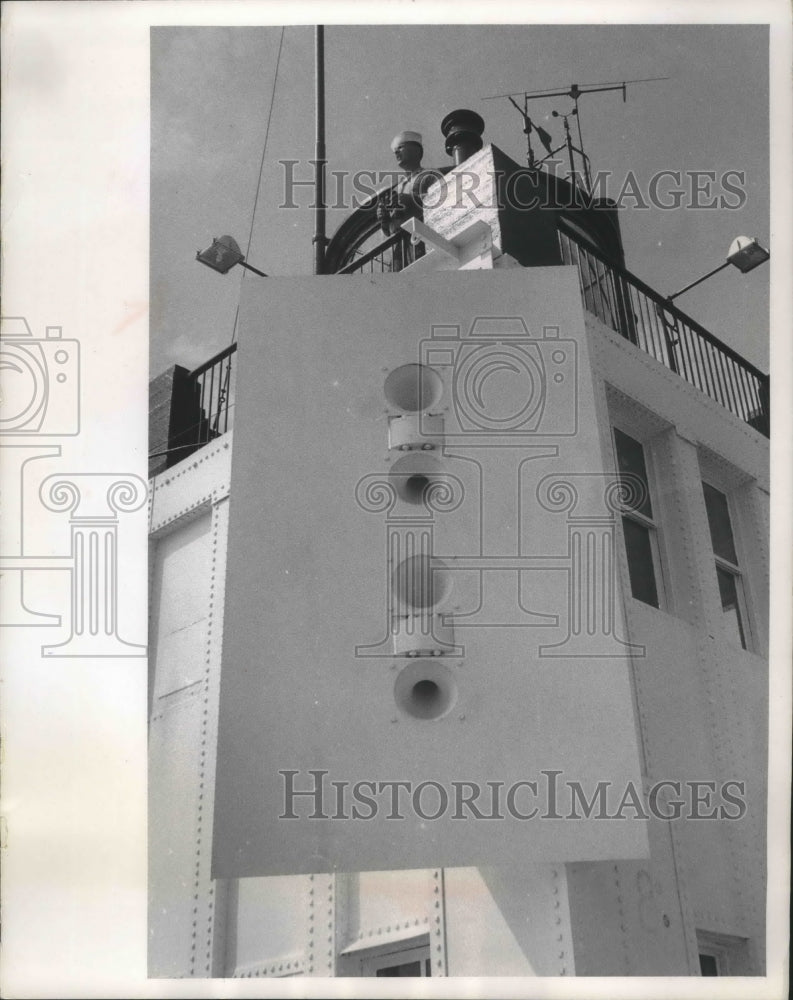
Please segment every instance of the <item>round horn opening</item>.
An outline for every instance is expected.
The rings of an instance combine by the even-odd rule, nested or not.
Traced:
[[[436,405],[440,399],[443,391],[443,381],[436,371],[428,366],[420,364],[407,364],[392,370],[388,375],[384,384],[384,393],[389,404],[405,412],[416,412],[425,410]]]
[[[447,714],[455,704],[457,697],[457,686],[453,675],[449,668],[435,660],[417,660],[404,667],[397,677],[394,689],[394,697],[399,708],[413,718],[424,720],[436,720]]]
[[[419,452],[406,455],[395,462],[389,472],[389,477],[399,497],[408,503],[416,505],[424,503],[428,496],[428,492],[434,484],[440,481],[444,471],[442,463],[436,459],[424,453]]]

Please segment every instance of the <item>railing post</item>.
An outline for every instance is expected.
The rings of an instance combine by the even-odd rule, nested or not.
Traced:
[[[676,374],[680,374],[678,362],[675,353],[675,349],[679,342],[679,332],[677,324],[677,317],[673,317],[673,325],[670,326],[664,306],[656,303],[655,307],[657,314],[661,322],[664,338],[664,343],[667,356],[667,367]]]
[[[635,316],[631,304],[630,287],[620,274],[613,272],[618,312],[619,332],[633,344],[638,344]]]
[[[757,429],[767,437],[770,437],[770,378],[767,376],[759,381],[758,390],[760,409]]]

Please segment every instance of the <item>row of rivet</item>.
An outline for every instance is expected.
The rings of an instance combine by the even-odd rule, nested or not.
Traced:
[[[559,875],[558,870],[554,868],[552,871],[552,896],[554,915],[554,921],[557,932],[556,940],[559,945],[558,959],[559,963],[559,976],[567,976],[567,963],[564,928],[560,911],[561,909],[561,896],[559,886]]]
[[[430,932],[431,975],[441,977],[447,976],[445,938],[445,913],[444,882],[441,868],[433,871],[433,891],[432,924]]]
[[[614,882],[616,890],[617,915],[620,925],[622,952],[623,950],[623,975],[630,975],[631,965],[631,951],[628,939],[626,914],[622,895],[623,891],[620,878],[619,865],[613,864],[614,878]]]
[[[407,931],[420,926],[429,922],[429,917],[424,917],[406,921],[402,923],[397,922],[392,925],[388,925],[371,928],[365,931],[363,929],[358,936],[351,944],[356,944],[368,938],[402,930]]]
[[[207,789],[207,773],[211,774],[213,763],[207,760],[207,750],[210,700],[209,696],[212,689],[212,671],[214,656],[213,631],[216,599],[216,583],[218,548],[220,529],[220,513],[217,505],[212,506],[212,535],[209,580],[209,595],[206,632],[205,663],[203,686],[203,704],[201,721],[198,778],[198,797],[196,831],[196,853],[194,883],[193,940],[191,951],[191,975],[197,975],[196,933],[200,896],[204,887],[206,894],[206,910],[204,918],[203,952],[204,952],[202,973],[207,976],[211,975],[211,962],[214,933],[214,901],[215,889],[208,872],[203,872],[207,862],[202,856],[202,845],[204,830],[204,802]]]
[[[335,914],[334,883],[332,875],[315,876],[309,874],[308,902],[307,969],[308,975],[313,975],[316,967],[320,969],[318,975],[332,977],[335,973]],[[324,900],[319,899],[324,889]],[[324,930],[320,930],[320,924],[324,924]]]
[[[302,957],[293,957],[287,960],[281,960],[268,964],[264,964],[235,971],[233,978],[286,977],[299,975],[305,970],[305,963]]]
[[[194,498],[185,506],[171,513],[161,521],[155,523],[154,518],[155,499],[163,490],[170,492],[173,484],[179,479],[192,473],[201,463],[206,462],[230,447],[228,440],[220,446],[203,449],[201,457],[175,472],[169,474],[167,479],[161,480],[162,474],[149,482],[148,504],[149,534],[154,535],[165,527],[195,512],[212,501],[227,496],[230,491],[230,484],[226,481],[214,487],[207,493],[198,498]]]

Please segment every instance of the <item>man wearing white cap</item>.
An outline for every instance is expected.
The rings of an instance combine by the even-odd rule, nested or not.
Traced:
[[[391,148],[396,157],[398,166],[409,174],[417,173],[421,168],[421,160],[423,153],[422,137],[420,133],[412,131],[402,131],[391,141]]]
[[[422,136],[418,132],[406,130],[397,134],[391,142],[391,148],[395,155],[398,167],[406,173],[377,205],[377,217],[383,231],[386,235],[392,235],[398,231],[402,222],[411,217],[422,217],[421,197],[426,189],[436,178],[434,172],[422,170],[421,161],[423,154]],[[421,250],[417,248],[417,256],[421,256]]]

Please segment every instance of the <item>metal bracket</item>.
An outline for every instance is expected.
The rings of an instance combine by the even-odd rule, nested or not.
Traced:
[[[446,238],[417,218],[411,218],[402,223],[401,228],[410,234],[412,245],[422,242],[428,247],[428,253],[409,267],[425,266],[434,253],[440,252],[445,259],[445,263],[452,261],[460,268],[471,260],[493,249],[492,231],[490,226],[482,220],[475,221],[450,239]]]

